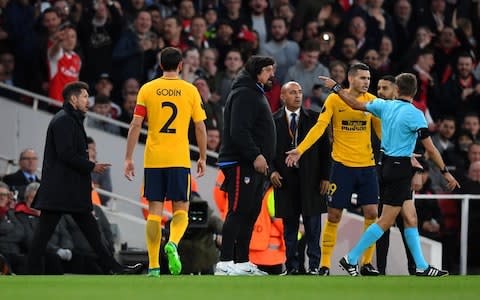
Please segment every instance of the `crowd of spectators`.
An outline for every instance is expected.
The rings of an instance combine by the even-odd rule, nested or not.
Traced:
[[[440,0],[354,0],[148,0],[94,1],[64,0],[41,1],[8,0],[0,2],[0,81],[61,100],[59,92],[65,83],[78,79],[88,82],[91,88],[90,106],[94,113],[129,123],[132,117],[137,92],[142,84],[161,75],[158,53],[168,45],[183,50],[184,64],[181,76],[199,89],[207,114],[208,150],[219,151],[223,132],[223,107],[232,82],[251,54],[271,55],[277,63],[276,78],[271,91],[266,93],[273,113],[281,107],[280,88],[288,79],[301,83],[305,97],[304,106],[320,111],[328,92],[317,79],[317,75],[328,75],[345,85],[348,66],[356,62],[365,62],[371,69],[370,92],[375,93],[378,79],[385,75],[395,75],[401,72],[413,72],[418,78],[418,92],[413,104],[425,113],[436,145],[441,151],[450,171],[459,178],[463,190],[455,192],[479,193],[478,163],[480,159],[480,65],[478,61],[480,53],[480,1]],[[425,208],[419,208],[421,232],[437,230],[431,219],[439,223],[439,236],[453,238],[458,245],[459,207],[445,200],[436,202],[435,215],[429,210],[430,219],[424,222],[421,215]],[[444,192],[442,177],[435,168],[429,168],[427,179],[429,193]],[[92,120],[87,125],[115,134],[127,135],[126,129],[101,121]],[[470,209],[472,229],[480,215],[480,210],[474,204]]]

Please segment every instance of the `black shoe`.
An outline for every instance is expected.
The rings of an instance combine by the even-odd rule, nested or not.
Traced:
[[[286,275],[300,275],[300,274],[299,270],[294,268],[295,269],[289,269],[286,271]]]
[[[344,256],[339,262],[340,267],[344,270],[351,276],[359,276],[358,265],[353,265],[348,263],[347,256]]]
[[[319,275],[319,269],[317,268],[311,268],[313,269],[309,269],[306,273],[306,275],[315,275],[315,276]]]
[[[319,274],[317,275],[324,276],[329,276],[330,274],[330,269],[327,267],[324,266],[320,267],[320,268],[318,272]]]
[[[432,266],[428,266],[428,268],[423,271],[416,271],[416,276],[436,277],[441,277],[449,275],[449,272],[445,270],[441,270],[436,268]]]
[[[134,265],[129,266],[131,265],[124,266],[121,268],[112,272],[113,275],[129,275],[140,274],[143,270],[143,264],[139,263],[138,263]]]
[[[0,275],[10,275],[12,274],[11,269],[5,257],[0,254]]]
[[[363,276],[376,276],[380,275],[379,271],[378,271],[369,263],[364,265],[363,265],[360,270],[360,274]]]

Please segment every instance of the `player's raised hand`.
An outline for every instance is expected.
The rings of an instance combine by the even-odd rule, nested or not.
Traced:
[[[206,161],[202,159],[198,159],[197,164],[197,178],[204,176],[206,168]]]
[[[337,84],[334,80],[328,77],[324,76],[318,76],[318,79],[321,80],[326,88],[331,89]]]
[[[124,167],[124,176],[130,181],[132,181],[134,176],[135,176],[134,169],[134,165],[133,160],[125,160]]]
[[[287,156],[285,160],[285,162],[288,167],[292,167],[297,163],[301,156],[301,155],[300,151],[296,148],[292,150],[286,152]]]

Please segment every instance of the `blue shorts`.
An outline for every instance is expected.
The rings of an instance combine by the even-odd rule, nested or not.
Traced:
[[[171,167],[173,168],[144,168],[144,195],[148,201],[157,201],[164,202],[165,200],[178,201],[189,201],[191,189],[190,169],[181,167],[177,168]]]
[[[351,201],[352,193],[357,193],[357,201],[356,205],[361,206],[371,204],[378,204],[379,191],[376,168],[374,166],[368,167],[347,167],[340,163],[333,161],[330,178],[330,184],[327,197],[327,203],[328,207],[343,209],[344,208],[350,208],[352,205]]]

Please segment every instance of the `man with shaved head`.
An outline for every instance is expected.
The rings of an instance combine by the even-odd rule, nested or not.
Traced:
[[[275,216],[283,219],[287,261],[286,260],[287,274],[292,275],[300,274],[304,266],[304,262],[299,260],[297,253],[297,237],[299,226],[300,215],[302,216],[305,233],[304,238],[306,243],[309,266],[306,273],[312,275],[317,275],[320,261],[320,250],[319,241],[321,229],[321,213],[326,212],[326,204],[322,197],[328,190],[331,159],[329,154],[331,150],[328,134],[324,133],[320,139],[309,148],[295,166],[289,167],[285,164],[286,152],[295,148],[305,137],[308,132],[316,123],[319,113],[302,108],[303,93],[301,85],[293,80],[283,85],[280,97],[285,106],[274,114],[274,120],[276,127],[277,145],[270,178],[275,190]]]

